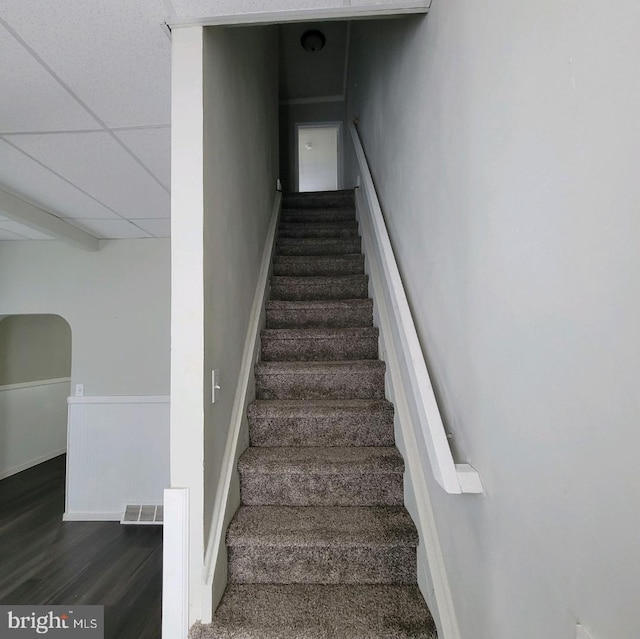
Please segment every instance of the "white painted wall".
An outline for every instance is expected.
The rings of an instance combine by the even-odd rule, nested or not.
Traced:
[[[127,504],[162,504],[164,491],[169,485],[169,396],[131,397],[69,397],[69,412],[66,502],[64,520],[120,520]]]
[[[165,564],[165,579],[172,574],[184,575],[187,591],[179,601],[189,607],[184,611],[167,605],[163,610],[163,628],[180,627],[186,618],[191,624],[202,616],[202,568],[204,559],[203,522],[204,406],[204,339],[203,196],[203,29],[199,27],[174,29],[172,36],[172,180],[171,198],[172,216],[171,241],[171,388],[170,427],[170,477],[172,489],[187,489],[179,495],[188,502],[177,508],[169,508],[167,513],[169,530],[180,531],[188,540],[188,565]],[[174,548],[164,550],[179,559],[183,559],[180,534],[168,538],[176,544]]]
[[[179,518],[188,512],[188,521],[170,521],[172,528],[180,527],[189,538],[188,566],[169,566],[170,571],[183,571],[188,585],[188,625],[203,617],[203,597],[212,595],[203,588],[204,534],[208,533],[244,344],[276,186],[278,155],[277,95],[277,36],[275,28],[237,29],[186,27],[173,29],[172,80],[172,245],[171,486],[188,489],[188,505],[169,511]],[[215,405],[211,405],[211,369],[219,369],[221,389]],[[165,627],[181,625],[177,611],[165,608]],[[216,582],[214,596],[218,596],[225,584]],[[236,485],[232,500],[240,500]]]
[[[247,330],[275,195],[278,172],[278,104],[277,31],[274,26],[245,29],[210,28],[205,31],[204,46],[204,268],[205,390],[204,513],[205,539],[208,535],[230,420]],[[211,403],[211,369],[220,370],[220,388],[215,405]],[[230,497],[229,517],[240,503],[238,489],[235,485]],[[214,583],[214,605],[222,594],[225,583],[218,580]],[[241,437],[239,453],[248,445],[248,435],[245,431]],[[224,548],[219,561],[225,562]]]
[[[636,460],[640,439],[637,382],[640,376],[640,267],[638,211],[640,184],[635,174],[640,161],[639,5],[631,0],[605,6],[595,1],[519,3],[502,0],[477,2],[435,2],[428,18],[353,24],[348,118],[356,117],[442,409],[459,460],[471,463],[480,473],[487,493],[481,496],[447,496],[431,481],[430,489],[462,636],[480,639],[539,638],[574,639],[578,620],[595,638],[637,636],[640,620],[636,593],[640,561],[636,536],[640,525],[640,471]]]
[[[106,241],[99,252],[87,252],[59,242],[24,241],[3,243],[0,253],[0,315],[49,313],[60,315],[70,324],[72,336],[72,357],[71,370],[72,384],[83,383],[87,395],[140,395],[169,394],[169,241],[164,239]]]

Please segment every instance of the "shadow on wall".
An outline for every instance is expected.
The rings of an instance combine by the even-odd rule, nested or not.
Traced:
[[[71,329],[67,321],[57,315],[38,314],[34,315],[9,315],[0,317],[0,479],[14,474],[66,452],[67,400],[70,389],[71,359]]]

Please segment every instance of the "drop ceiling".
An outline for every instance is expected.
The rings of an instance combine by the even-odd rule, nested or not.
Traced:
[[[2,0],[0,15],[0,92],[3,96],[0,108],[0,188],[16,195],[100,239],[168,237],[170,224],[170,37],[164,26],[169,7],[161,0],[113,0],[94,2],[83,0]],[[0,239],[52,239],[46,234],[15,221],[0,211]]]
[[[0,173],[0,188],[100,239],[168,237],[170,232],[170,35],[164,23],[206,20],[211,16],[283,10],[307,10],[333,6],[345,9],[345,0],[2,0],[0,7]],[[10,211],[0,209],[0,240],[53,239],[44,232],[20,223]],[[345,45],[345,29],[336,26],[336,67]],[[326,91],[338,91],[342,82],[339,73],[327,79]],[[379,0],[354,0],[354,6],[381,7]],[[293,67],[284,94],[295,96]],[[407,0],[396,5],[415,5],[417,0]]]

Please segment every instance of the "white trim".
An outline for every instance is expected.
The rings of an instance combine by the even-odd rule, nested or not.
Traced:
[[[63,521],[120,521],[122,516],[122,512],[65,512],[63,515]]]
[[[162,639],[187,639],[189,626],[189,488],[169,488],[164,491],[163,557],[162,632]]]
[[[348,78],[350,55],[351,29],[352,25],[350,20],[347,24],[347,32],[345,50],[345,54],[343,76],[343,96],[346,96],[348,91]]]
[[[16,474],[47,461],[66,453],[66,448],[63,448],[56,451],[40,456],[0,473],[0,480]]]
[[[65,377],[61,378],[55,378],[39,380],[35,381],[4,385],[0,385],[0,392],[29,388],[48,385],[70,383],[71,379],[70,377]]]
[[[431,0],[406,0],[401,3],[378,4],[374,5],[346,6],[326,8],[302,9],[248,13],[240,13],[210,16],[181,18],[171,19],[168,23],[172,30],[178,28],[193,26],[225,26],[257,24],[276,24],[294,22],[343,20],[358,19],[427,13],[431,4]]]
[[[260,270],[252,307],[234,399],[229,428],[216,494],[205,554],[203,577],[205,583],[203,607],[203,621],[210,622],[212,614],[212,588],[219,549],[224,537],[225,520],[232,477],[235,467],[240,432],[250,398],[248,392],[254,365],[258,357],[260,345],[259,334],[264,321],[265,305],[282,196],[278,191],[275,197],[270,224],[267,234]]]
[[[170,403],[170,395],[151,395],[149,396],[80,396],[82,397],[71,396],[67,398],[67,404],[159,404],[163,404]]]
[[[303,98],[298,98],[283,100],[279,102],[280,106],[306,105],[311,104],[324,103],[345,102],[345,94],[340,95],[332,95]]]
[[[434,477],[447,493],[458,494],[465,492],[482,493],[483,489],[478,473],[469,465],[456,466],[445,430],[404,289],[364,151],[356,127],[350,122],[350,128],[363,186],[358,191],[358,200],[364,205],[358,208],[367,257],[379,259],[380,271],[372,281],[378,302],[382,301],[387,293],[391,299],[389,327],[393,326],[399,337],[396,345],[391,331],[386,341],[389,351],[396,348],[399,356],[406,362],[409,384],[408,393],[418,416],[418,423],[411,419],[411,424],[424,442]]]

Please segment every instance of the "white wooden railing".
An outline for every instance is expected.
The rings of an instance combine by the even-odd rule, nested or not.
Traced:
[[[434,478],[448,494],[483,493],[483,488],[478,472],[469,464],[456,464],[454,460],[404,289],[364,150],[356,126],[350,123],[350,130],[360,174],[360,188],[356,189],[356,207],[382,340],[384,344],[384,355],[396,397],[401,391],[406,404],[395,407],[405,413],[399,421],[403,437],[408,449],[415,452],[425,448]]]

